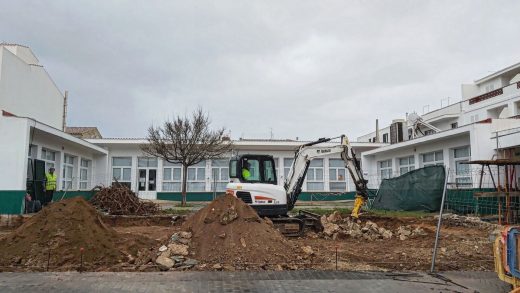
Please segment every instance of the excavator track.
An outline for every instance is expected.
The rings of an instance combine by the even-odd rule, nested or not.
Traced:
[[[323,230],[320,220],[319,215],[306,211],[300,211],[298,215],[291,217],[288,216],[284,217],[276,217],[270,218],[273,223],[274,227],[280,231],[284,236],[289,237],[299,237],[303,236],[306,230],[309,229],[319,232]]]

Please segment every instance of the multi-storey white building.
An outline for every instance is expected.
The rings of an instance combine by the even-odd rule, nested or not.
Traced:
[[[442,164],[450,169],[450,183],[471,185],[476,183],[470,172],[470,166],[460,163],[471,160],[490,160],[496,158],[520,158],[520,108],[520,62],[477,80],[471,84],[462,84],[462,101],[422,115],[409,114],[403,119],[394,120],[390,126],[380,129],[379,133],[373,132],[359,137],[358,142],[374,142],[378,139],[388,145],[362,153],[362,163],[364,171],[372,179],[369,186],[376,187],[381,179],[401,175],[411,170],[434,164]]]

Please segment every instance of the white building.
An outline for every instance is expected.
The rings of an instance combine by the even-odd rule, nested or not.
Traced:
[[[32,176],[32,170],[37,162],[46,168],[55,167],[58,178],[56,198],[79,195],[90,196],[95,185],[110,185],[114,179],[127,185],[143,198],[180,200],[181,170],[180,166],[168,164],[159,159],[147,157],[139,148],[147,140],[136,138],[104,138],[82,139],[82,132],[89,131],[89,137],[100,137],[95,127],[73,128],[72,134],[65,133],[66,98],[28,47],[12,44],[0,44],[0,177],[0,214],[14,214],[23,212],[23,199]],[[474,179],[467,175],[467,167],[459,162],[477,159],[492,159],[496,153],[498,142],[499,157],[520,156],[520,119],[514,119],[520,115],[520,64],[516,64],[462,87],[463,101],[423,115],[416,137],[410,123],[414,115],[397,120],[390,126],[381,129],[377,137],[375,132],[359,137],[357,142],[351,142],[357,154],[361,154],[362,166],[370,187],[377,188],[381,178],[388,178],[414,169],[433,164],[443,164],[456,171],[453,181],[462,184],[474,184]],[[339,157],[325,157],[312,161],[300,198],[306,200],[311,193],[322,198],[326,193],[342,194],[334,199],[353,198],[354,187]],[[207,161],[188,168],[188,200],[210,200],[214,192],[223,192],[228,179],[227,156],[219,160]],[[242,139],[234,142],[234,153],[265,154],[272,155],[277,163],[278,185],[282,183],[291,165],[294,152],[303,141],[289,140],[254,140]],[[382,142],[375,142],[379,136]]]
[[[140,149],[140,145],[145,144],[147,140],[136,138],[110,138],[80,139],[83,128],[68,128],[75,130],[69,133],[64,132],[65,124],[66,101],[64,96],[28,47],[14,44],[0,44],[0,139],[0,196],[0,214],[19,213],[23,211],[23,200],[36,160],[43,161],[46,170],[51,166],[55,168],[58,178],[56,198],[80,195],[92,195],[91,189],[97,185],[110,185],[114,179],[127,185],[143,198],[154,199],[180,199],[181,167],[168,164],[159,159],[147,157]],[[313,160],[300,199],[306,199],[310,192],[322,194],[330,192],[343,194],[343,198],[353,198],[354,187],[350,180],[339,156]],[[223,193],[228,179],[228,160],[230,155],[219,160],[203,162],[188,169],[188,200],[210,200],[214,192]],[[278,184],[282,184],[284,177],[292,163],[294,152],[303,141],[285,140],[244,140],[234,141],[234,152],[243,153],[273,155],[277,162]],[[384,145],[364,142],[359,143],[354,142],[353,146],[357,154]],[[97,135],[96,130],[89,126],[88,130]]]
[[[489,160],[497,158],[520,158],[520,109],[520,63],[519,63],[477,80],[473,84],[462,84],[462,101],[425,114],[420,117],[416,136],[413,130],[413,123],[418,120],[416,115],[409,115],[403,119],[394,120],[390,126],[379,129],[379,139],[388,145],[362,153],[362,165],[369,178],[370,186],[376,187],[382,178],[387,178],[401,175],[411,170],[434,164],[442,164],[450,169],[450,183],[460,185],[475,186],[477,179],[472,177],[471,166],[460,163],[471,160]],[[361,142],[372,142],[377,140],[376,131],[357,138]]]

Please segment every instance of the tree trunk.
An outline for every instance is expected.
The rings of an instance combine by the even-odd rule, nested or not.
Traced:
[[[187,174],[188,166],[183,165],[182,182],[182,199],[181,206],[186,206],[187,188]]]

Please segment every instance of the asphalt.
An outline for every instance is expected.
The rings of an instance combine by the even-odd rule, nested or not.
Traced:
[[[104,272],[91,272],[87,273],[69,272],[25,273],[0,273],[0,292],[160,292],[296,292],[300,293],[309,292],[494,292],[507,292],[511,289],[509,285],[499,280],[494,272],[444,272],[440,275],[432,275],[422,272],[408,272],[404,273],[324,271],[269,271],[251,272],[243,271],[241,272],[166,272],[162,273]]]

